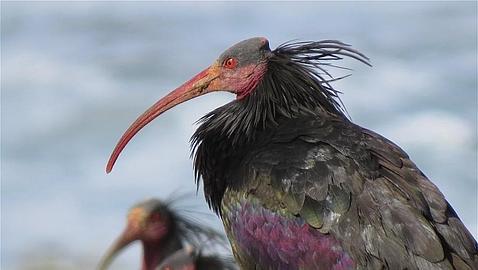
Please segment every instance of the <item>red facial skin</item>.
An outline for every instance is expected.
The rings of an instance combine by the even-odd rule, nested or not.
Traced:
[[[259,83],[266,71],[266,63],[261,63],[259,64],[252,64],[242,67],[236,71],[237,70],[233,70],[229,72],[225,71],[220,78],[226,86],[228,84],[236,95],[236,99],[240,100],[244,98],[250,94],[256,87]]]

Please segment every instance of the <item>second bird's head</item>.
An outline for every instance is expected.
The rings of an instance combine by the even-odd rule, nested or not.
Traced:
[[[157,199],[148,199],[133,206],[128,212],[126,226],[124,230],[110,248],[100,264],[99,269],[106,269],[118,253],[127,246],[135,241],[141,241],[145,245],[157,246],[158,248],[168,244],[167,242],[173,239],[178,232],[177,224],[176,218],[169,208],[168,205]]]

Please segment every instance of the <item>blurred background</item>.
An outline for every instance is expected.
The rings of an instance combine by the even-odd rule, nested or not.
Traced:
[[[234,43],[253,36],[266,36],[273,48],[290,39],[337,39],[351,44],[371,58],[373,69],[349,60],[342,64],[353,68],[352,76],[336,83],[336,87],[344,92],[342,98],[354,122],[378,132],[400,145],[440,189],[476,238],[477,230],[477,2],[320,2],[296,3],[268,2],[254,3],[182,2],[178,3],[156,2],[5,2],[1,1],[1,269],[92,269],[108,246],[123,228],[127,210],[131,204],[146,197],[190,193],[183,207],[203,213],[196,216],[223,230],[221,223],[207,208],[201,191],[196,197],[188,141],[195,128],[194,122],[207,112],[233,99],[230,94],[211,94],[177,107],[149,125],[127,146],[110,176],[104,173],[106,161],[119,137],[134,119],[159,98],[213,62],[220,53]],[[140,245],[134,245],[118,258],[111,269],[139,269]],[[343,70],[335,70],[333,75],[345,75]]]

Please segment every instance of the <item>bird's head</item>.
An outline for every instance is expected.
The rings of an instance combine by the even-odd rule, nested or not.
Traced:
[[[238,101],[245,99],[259,90],[261,83],[267,86],[262,88],[273,88],[277,95],[272,103],[290,98],[285,103],[292,104],[298,100],[302,99],[306,102],[313,100],[307,92],[301,93],[302,97],[292,97],[286,91],[292,91],[294,82],[289,80],[294,80],[307,85],[301,88],[307,90],[320,90],[315,93],[329,109],[335,109],[339,106],[334,99],[337,92],[329,86],[329,80],[325,80],[320,73],[316,72],[314,68],[326,72],[321,74],[329,75],[325,70],[319,67],[319,60],[329,61],[342,59],[341,56],[348,56],[368,64],[366,57],[345,44],[338,41],[329,40],[309,42],[285,43],[273,51],[270,50],[268,39],[261,37],[256,37],[239,42],[225,51],[207,68],[182,85],[177,88],[158,101],[141,115],[126,131],[120,139],[111,155],[106,168],[107,174],[111,171],[121,152],[129,141],[145,126],[161,114],[179,104],[211,92],[223,91],[235,94]],[[268,83],[264,83],[265,77],[269,79]],[[282,80],[284,85],[279,84],[278,80]]]
[[[238,99],[244,98],[254,90],[267,70],[267,60],[271,53],[268,40],[265,38],[257,37],[242,41],[231,47],[221,54],[217,60],[213,62],[210,66],[179,87],[168,94],[153,105],[136,120],[123,135],[113,152],[107,165],[106,171],[109,173],[112,169],[116,160],[126,145],[138,131],[154,119],[166,111],[183,102],[208,93],[218,91],[224,91],[236,94]]]
[[[169,210],[168,206],[159,200],[155,199],[148,199],[133,206],[128,213],[127,218],[126,226],[124,230],[110,248],[100,264],[99,269],[106,269],[117,254],[127,246],[135,241],[140,241],[144,243],[152,244],[160,247],[167,244],[166,242],[172,237],[168,237],[174,229],[175,222],[173,214]]]
[[[238,43],[222,53],[218,59],[206,70],[210,77],[206,80],[206,85],[205,92],[220,91],[226,91],[236,94],[237,99],[241,99],[245,97],[254,90],[266,72],[268,60],[272,55],[269,46],[269,41],[265,38],[252,38]],[[212,80],[208,84],[207,80]]]
[[[193,219],[184,214],[181,214],[182,210],[178,209],[174,205],[178,198],[173,198],[166,201],[153,198],[145,200],[134,205],[128,212],[126,226],[122,233],[111,246],[106,253],[100,263],[98,269],[103,270],[107,269],[115,257],[125,248],[130,244],[136,241],[140,241],[143,246],[143,269],[153,269],[160,263],[162,259],[167,257],[184,245],[195,247],[199,247],[205,244],[212,246],[225,246],[227,242],[223,234],[213,229],[198,223]]]

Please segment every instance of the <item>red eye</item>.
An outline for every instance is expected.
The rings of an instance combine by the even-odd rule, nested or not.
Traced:
[[[229,58],[225,60],[223,66],[224,64],[224,67],[231,69],[236,67],[237,63],[237,60],[234,58]]]

